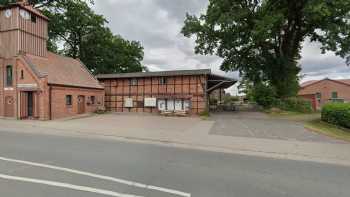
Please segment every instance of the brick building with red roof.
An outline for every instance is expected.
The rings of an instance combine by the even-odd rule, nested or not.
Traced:
[[[300,89],[298,93],[299,96],[309,100],[312,101],[314,109],[319,109],[325,104],[329,102],[350,102],[350,79],[343,79],[335,80],[327,78],[326,78],[322,80],[313,80],[302,83]]]
[[[34,119],[47,120],[67,117],[88,112],[92,112],[104,106],[104,89],[80,60],[62,56],[47,51],[48,28],[48,19],[37,10],[25,3],[27,1],[22,1],[5,7],[0,7],[0,21],[1,25],[0,30],[0,116],[22,119]]]

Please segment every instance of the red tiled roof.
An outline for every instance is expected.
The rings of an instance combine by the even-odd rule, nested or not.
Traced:
[[[302,88],[318,82],[321,81],[325,80],[329,80],[342,83],[348,85],[350,85],[350,79],[341,79],[337,80],[337,79],[332,80],[334,79],[330,79],[326,78],[328,79],[317,80],[313,80],[307,81],[301,84],[300,83],[300,87],[302,87]]]
[[[88,70],[82,62],[78,60],[48,52],[47,58],[34,56],[30,55],[25,55],[23,56],[25,60],[40,76],[48,76],[48,83],[51,84],[73,86],[78,87],[82,87],[104,89]]]
[[[48,20],[48,17],[47,17],[41,13],[38,9],[33,8],[33,6],[29,5],[20,5],[20,7],[24,8],[22,9],[26,9],[26,10],[35,14],[38,16],[39,16],[47,20]]]
[[[340,80],[336,80],[341,82],[343,83],[348,84],[350,85],[350,79],[344,79]]]
[[[311,81],[307,81],[299,85],[302,87],[304,87],[311,84],[316,82],[320,80],[309,80]]]

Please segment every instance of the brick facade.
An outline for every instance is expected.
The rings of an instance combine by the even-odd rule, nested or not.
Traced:
[[[191,114],[197,114],[203,112],[206,108],[206,100],[205,85],[207,79],[205,75],[192,75],[190,76],[176,76],[154,77],[149,77],[113,79],[99,79],[105,85],[105,106],[107,110],[118,112],[144,112],[159,113],[158,107],[145,107],[144,102],[145,98],[156,98],[158,103],[160,100],[165,102],[166,109],[170,104],[167,102],[176,102],[179,106],[181,101],[182,107],[187,102],[189,103],[189,109],[181,108]],[[126,98],[132,98],[133,102],[133,107],[126,107],[124,106]],[[136,80],[137,84],[132,84],[131,80]]]
[[[15,3],[7,7],[0,7],[0,19],[1,23],[0,32],[0,43],[3,44],[0,50],[0,116],[5,117],[21,119],[35,119],[46,120],[66,117],[88,112],[92,112],[104,106],[104,89],[80,61],[70,58],[51,53],[46,50],[47,30],[48,19],[32,7],[22,3]],[[36,23],[21,16],[19,12],[28,12],[32,17],[36,17]],[[72,104],[67,106],[66,99],[66,95],[71,95],[72,99]],[[4,15],[5,10],[13,12],[9,17]],[[91,103],[91,97],[95,97],[95,104]],[[84,102],[77,103],[80,97]]]
[[[340,102],[350,102],[350,81],[349,79],[349,83],[345,80],[339,80],[323,79],[325,80],[315,81],[311,83],[306,83],[306,85],[303,85],[298,93],[298,95],[305,98],[306,99],[312,100],[316,100],[315,109],[319,109],[325,104],[329,102],[337,101]]]
[[[78,109],[78,102],[79,96],[84,96],[85,100],[85,112],[90,113],[96,111],[100,107],[104,106],[104,90],[93,89],[79,88],[60,86],[50,86],[51,90],[51,115],[52,119],[63,118],[79,114]],[[66,96],[71,94],[72,98],[72,105],[66,105]],[[93,103],[91,97],[96,97]]]

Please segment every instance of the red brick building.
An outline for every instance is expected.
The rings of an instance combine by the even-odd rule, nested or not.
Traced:
[[[23,2],[0,8],[0,112],[0,116],[22,119],[35,119],[46,120],[66,117],[87,112],[91,112],[104,105],[104,92],[103,88],[82,63],[78,60],[58,55],[47,51],[46,43],[48,38],[48,19],[38,11],[27,5]]]
[[[350,102],[350,79],[336,80],[334,80],[326,78],[327,79],[319,80],[308,81],[306,82],[301,84],[301,87],[298,93],[299,96],[307,99],[312,101],[314,109],[319,109],[325,104],[329,102]]]
[[[236,83],[236,80],[225,77],[212,74],[210,70],[206,69],[200,70],[184,70],[174,71],[152,72],[131,73],[119,74],[106,74],[98,75],[97,78],[105,85],[105,105],[107,110],[119,112],[145,112],[158,113],[161,111],[184,111],[190,114],[197,114],[206,110],[208,105],[208,95],[216,89],[224,89],[229,87]]]

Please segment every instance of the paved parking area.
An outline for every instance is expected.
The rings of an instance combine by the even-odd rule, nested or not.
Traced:
[[[0,131],[42,134],[83,137],[98,139],[111,139],[142,142],[146,143],[214,151],[278,158],[297,160],[314,161],[350,165],[350,144],[345,142],[314,133],[305,129],[301,123],[269,117],[262,113],[248,112],[224,114],[226,113],[214,114],[207,120],[203,120],[198,117],[190,117],[186,118],[174,117],[164,117],[146,114],[136,114],[116,113],[76,118],[67,120],[43,121],[27,121],[5,120],[0,119]]]
[[[323,135],[312,132],[304,128],[303,123],[294,121],[273,118],[263,113],[257,112],[228,112],[226,113],[217,113],[212,115],[211,118],[215,122],[210,132],[211,135],[217,135],[239,137],[262,138],[271,139],[290,140],[305,141],[326,142],[330,142],[339,143],[340,141]]]

